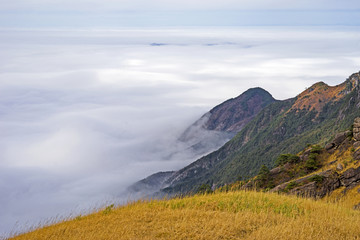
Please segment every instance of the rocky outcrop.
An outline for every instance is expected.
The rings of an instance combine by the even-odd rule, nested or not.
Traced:
[[[342,132],[337,134],[336,135],[332,142],[329,143],[325,145],[325,149],[330,153],[332,153],[345,141],[347,137],[351,136],[351,131],[347,130],[349,131]]]
[[[356,186],[360,186],[360,167],[347,169],[345,165],[338,161],[338,157],[342,156],[342,154],[348,154],[350,149],[353,153],[353,160],[360,160],[360,148],[356,150],[352,147],[354,142],[360,142],[353,138],[353,133],[360,129],[360,118],[356,118],[354,122],[354,131],[345,131],[337,134],[331,142],[325,146],[325,152],[319,145],[314,145],[306,149],[299,155],[299,159],[274,168],[269,171],[268,182],[277,185],[269,191],[272,192],[284,192],[297,195],[316,198],[321,198],[329,194],[340,187],[345,187],[344,193],[348,190]],[[309,168],[309,162],[314,159],[316,160],[319,153],[323,158],[329,156],[329,154],[334,154],[334,160],[329,163],[326,163],[326,166],[332,166],[335,164],[336,167],[320,172],[301,177],[302,176],[310,173],[322,166],[319,162],[316,167]],[[258,183],[257,177],[241,187],[244,189],[249,189],[257,187]],[[270,183],[265,186],[270,186]],[[282,156],[285,157],[286,153]],[[358,191],[360,192],[360,187]]]
[[[360,184],[360,167],[358,168],[351,168],[345,171],[340,178],[341,184],[347,188],[350,188],[356,186]]]
[[[353,146],[354,150],[353,157],[355,160],[360,160],[360,117],[356,118],[355,119],[353,125],[353,132],[352,132],[354,140]]]
[[[360,142],[360,117],[359,117],[354,120],[353,129],[353,136],[355,140],[355,144],[356,142]]]
[[[356,186],[360,186],[360,167],[356,168],[350,168],[339,174],[337,171],[342,172],[345,166],[336,160],[328,164],[329,165],[336,164],[336,170],[329,170],[314,174],[301,178],[292,181],[284,179],[286,182],[280,184],[271,190],[273,192],[287,192],[293,194],[316,198],[321,198],[325,196],[340,187],[345,187],[344,192]],[[360,148],[353,148],[359,144],[360,146],[360,118],[355,118],[353,126],[353,131],[347,131],[336,134],[335,139],[324,147],[326,151],[331,154],[335,152],[335,150],[339,150],[339,152],[346,152],[351,147],[353,152],[352,156],[354,160],[360,160]],[[300,160],[304,162],[308,160],[311,149],[309,149],[300,154]],[[271,170],[270,173],[274,176],[281,176],[281,173],[285,168],[278,167]],[[355,207],[360,210],[360,204]],[[360,194],[360,187],[358,191]]]
[[[327,171],[312,175],[309,179],[308,178],[309,183],[302,186],[297,187],[292,190],[292,193],[299,195],[311,197],[316,198],[321,198],[325,196],[341,186],[339,178],[337,173],[330,170],[331,171]]]
[[[339,175],[335,172],[331,170],[326,171],[314,174],[288,182],[284,183],[273,188],[270,192],[287,192],[291,194],[295,194],[301,196],[317,198],[326,196],[328,194],[341,186]]]
[[[316,198],[321,198],[329,194],[335,190],[341,187],[345,187],[345,192],[349,189],[360,185],[360,167],[356,168],[351,168],[340,174],[333,170],[329,170],[314,174],[301,178],[281,184],[270,190],[270,192],[287,192],[291,194],[295,194],[301,196]]]
[[[360,160],[360,117],[356,118],[355,118],[352,131],[349,130],[344,132],[338,133],[333,140],[333,141],[325,145],[325,149],[330,153],[331,153],[335,152],[336,148],[337,150],[341,144],[347,139],[349,139],[349,143],[351,138],[353,138],[354,139],[350,142],[353,146],[354,151],[353,156],[354,160]]]
[[[338,163],[336,167],[336,170],[339,171],[343,170],[343,165],[340,163]]]

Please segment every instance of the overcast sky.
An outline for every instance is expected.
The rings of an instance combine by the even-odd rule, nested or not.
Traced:
[[[233,26],[276,25],[300,25],[304,26],[315,25],[360,25],[360,12],[359,2],[355,0],[311,0],[294,1],[284,0],[257,0],[253,1],[243,0],[206,1],[194,0],[129,0],[125,1],[109,0],[88,0],[78,1],[62,0],[53,1],[39,0],[25,0],[9,1],[1,0],[0,5],[0,27],[7,28],[11,27],[22,28],[49,28],[53,27],[72,28],[84,28],[105,27],[109,28],[124,27],[186,26]]]
[[[258,10],[281,9],[292,10],[290,9],[301,10],[350,10],[359,9],[359,2],[355,0],[344,0],[340,1],[336,0],[304,0],[300,1],[278,0],[254,0],[250,1],[246,0],[224,0],[220,1],[216,0],[146,0],[79,0],[75,1],[71,0],[54,0],[50,1],[44,0],[20,0],[12,1],[0,0],[1,5],[0,9],[5,11],[12,10],[24,10],[47,11],[90,11],[94,12],[101,11],[106,11],[139,10],[143,11],[152,10],[163,10],[165,11],[172,10],[246,10],[253,9]]]
[[[360,5],[358,1],[254,1],[225,0],[221,1],[115,0],[52,0],[24,0],[8,1],[0,0],[0,235],[11,230],[18,221],[17,229],[25,229],[41,220],[61,214],[77,213],[116,198],[132,183],[157,171],[178,169],[195,160],[192,154],[183,150],[185,146],[177,140],[182,131],[212,107],[253,87],[263,87],[279,100],[293,97],[317,81],[323,81],[331,85],[341,84],[351,73],[360,71]]]

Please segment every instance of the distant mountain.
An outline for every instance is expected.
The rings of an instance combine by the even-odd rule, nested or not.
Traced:
[[[237,133],[265,107],[276,100],[272,97],[270,93],[265,90],[261,88],[251,88],[246,91],[237,97],[228,100],[218,105],[202,116],[202,117],[186,130],[180,138],[184,141],[192,137],[191,133],[197,128],[200,127],[207,130],[233,133]]]
[[[159,172],[137,182],[129,187],[128,186],[127,192],[133,199],[145,198],[159,191],[159,189],[164,188],[168,186],[169,185],[165,183],[174,173],[174,171],[170,171],[166,172]]]
[[[215,130],[220,131],[233,132],[237,133],[265,107],[276,100],[271,96],[271,94],[261,88],[251,88],[236,98],[228,100],[210,110],[210,114],[209,118],[205,123],[204,128],[208,130]]]
[[[169,186],[162,191],[168,194],[196,191],[201,184],[208,184],[214,187],[233,182],[240,178],[248,178],[254,176],[262,164],[272,167],[277,156],[283,153],[297,153],[308,144],[317,143],[325,144],[332,138],[335,133],[350,127],[355,117],[360,116],[360,89],[359,85],[360,73],[354,73],[343,83],[333,87],[321,82],[315,84],[294,98],[286,100],[273,102],[262,110],[231,140],[218,150],[203,157],[186,167],[178,171],[167,180]],[[230,124],[226,126],[234,126]],[[225,127],[221,129],[229,129]]]
[[[182,151],[188,152],[190,156],[202,156],[216,150],[225,144],[266,106],[276,101],[268,92],[260,88],[251,88],[237,97],[228,100],[215,107],[205,114],[198,120],[184,131],[184,132],[178,139],[188,148]],[[170,185],[169,179],[173,179],[174,173],[165,172],[167,173],[160,172],[138,182],[129,187],[128,190],[129,194],[134,197],[138,196],[142,197],[153,194],[161,189]]]
[[[180,137],[179,140],[190,144],[193,151],[199,154],[209,153],[209,150],[215,150],[223,145],[233,137],[266,106],[276,101],[267,91],[261,88],[251,88],[235,98],[230,99],[218,105],[205,114],[198,120],[188,128],[184,132]]]

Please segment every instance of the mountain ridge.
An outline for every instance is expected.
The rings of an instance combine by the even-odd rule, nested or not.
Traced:
[[[189,150],[197,155],[205,155],[214,150],[216,150],[222,146],[228,141],[261,111],[266,106],[276,101],[271,95],[272,94],[261,88],[257,87],[255,88],[251,88],[234,98],[229,99],[213,108],[185,130],[178,139],[180,141],[189,145]],[[151,196],[162,188],[164,188],[172,184],[175,180],[176,176],[176,171],[172,174],[163,174],[159,172],[135,183],[128,188],[127,191],[130,195],[144,197],[149,195]]]
[[[218,150],[203,157],[179,171],[170,180],[170,187],[163,189],[166,194],[190,192],[195,191],[202,184],[208,184],[214,187],[234,181],[238,178],[246,178],[254,176],[262,164],[273,166],[276,157],[283,152],[296,153],[310,143],[318,143],[325,144],[337,131],[342,130],[350,126],[355,117],[360,115],[360,94],[359,85],[360,73],[353,73],[346,81],[341,84],[331,87],[323,83],[318,83],[313,85],[314,90],[307,89],[296,97],[285,100],[278,100],[270,104],[257,114],[237,135]],[[311,98],[319,100],[324,99],[324,103],[318,104],[314,107],[300,108],[295,105],[309,90],[312,94]],[[319,92],[331,93],[319,98]]]
[[[211,115],[209,119],[205,124],[205,128],[209,130],[215,130],[231,132],[238,132],[262,109],[269,104],[275,101],[275,100],[270,93],[259,87],[251,88],[247,90],[243,93],[237,97],[228,100],[210,110]]]

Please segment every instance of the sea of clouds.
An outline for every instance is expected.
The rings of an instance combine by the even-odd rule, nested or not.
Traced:
[[[122,193],[129,185],[155,172],[169,170],[176,170],[195,160],[197,156],[183,149],[187,147],[177,139],[186,128],[214,106],[229,98],[237,96],[251,87],[263,87],[279,100],[293,97],[317,81],[323,81],[331,85],[341,84],[351,73],[360,71],[360,34],[358,28],[280,28],[243,27],[239,28],[183,28],[95,30],[14,30],[4,29],[0,31],[0,236],[13,231],[25,230],[39,223],[77,214],[113,201],[125,201],[132,198]]]

